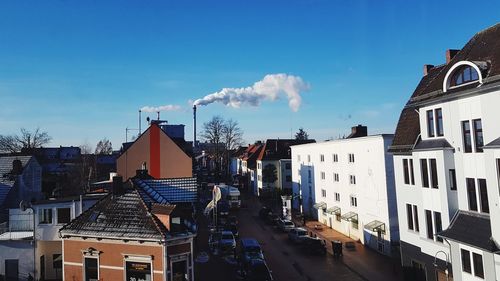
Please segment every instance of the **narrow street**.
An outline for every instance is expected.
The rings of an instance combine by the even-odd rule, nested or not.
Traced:
[[[289,242],[285,233],[281,233],[272,226],[267,224],[258,217],[258,212],[261,206],[257,198],[244,196],[242,203],[245,207],[234,213],[238,218],[239,222],[239,233],[241,238],[254,238],[258,240],[263,249],[265,258],[275,280],[299,281],[308,280],[364,280],[359,276],[350,270],[340,261],[335,259],[329,254],[323,256],[319,255],[311,255],[304,253],[297,247]],[[236,272],[238,267],[228,263],[219,257],[210,255],[208,263],[195,263],[196,280],[200,281],[217,280],[238,280]],[[200,228],[199,241],[200,251],[207,251],[208,230]]]

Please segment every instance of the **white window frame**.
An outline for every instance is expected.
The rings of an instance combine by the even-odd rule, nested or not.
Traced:
[[[86,266],[85,259],[88,258],[92,258],[97,260],[97,271],[98,281],[100,278],[100,251],[98,251],[90,248],[83,251],[82,252],[82,272],[83,280],[86,280]],[[63,264],[63,269],[64,267],[64,262]]]
[[[123,254],[123,277],[125,281],[127,277],[126,264],[128,262],[148,263],[150,264],[151,271],[151,281],[155,280],[154,279],[154,265],[152,256],[133,255]]]

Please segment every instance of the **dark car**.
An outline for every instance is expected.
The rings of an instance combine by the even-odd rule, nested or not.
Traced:
[[[272,215],[272,211],[268,208],[266,207],[262,207],[259,212],[259,216],[260,218],[265,220],[271,213]]]
[[[261,259],[255,259],[250,261],[249,266],[247,272],[246,270],[245,280],[252,281],[272,281],[274,280],[268,267],[265,261]]]
[[[271,213],[267,216],[266,221],[267,223],[274,226],[278,225],[278,223],[281,218],[278,215]]]
[[[222,231],[218,245],[220,253],[224,255],[227,254],[235,254],[235,250],[236,244],[234,237],[231,231]]]
[[[326,254],[326,245],[325,241],[319,238],[311,237],[307,236],[302,238],[301,249],[310,254]]]
[[[240,242],[240,255],[239,259],[241,267],[245,272],[248,268],[251,261],[257,259],[264,259],[264,256],[261,247],[259,243],[256,239],[250,238],[243,238]]]

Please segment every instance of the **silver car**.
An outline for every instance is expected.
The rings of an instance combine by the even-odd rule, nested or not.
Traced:
[[[288,239],[294,243],[300,243],[303,241],[304,237],[308,237],[308,233],[306,229],[302,228],[292,228],[288,233]]]
[[[292,229],[296,227],[295,226],[293,222],[289,220],[283,219],[282,219],[278,221],[278,229],[279,229],[284,232],[288,232]]]

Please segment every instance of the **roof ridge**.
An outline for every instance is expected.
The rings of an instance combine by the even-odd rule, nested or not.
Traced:
[[[134,192],[136,192],[142,205],[146,211],[146,213],[150,216],[152,221],[156,228],[156,229],[160,234],[163,238],[166,238],[166,234],[161,227],[158,222],[159,220],[149,209],[146,204],[136,187],[133,185]]]

